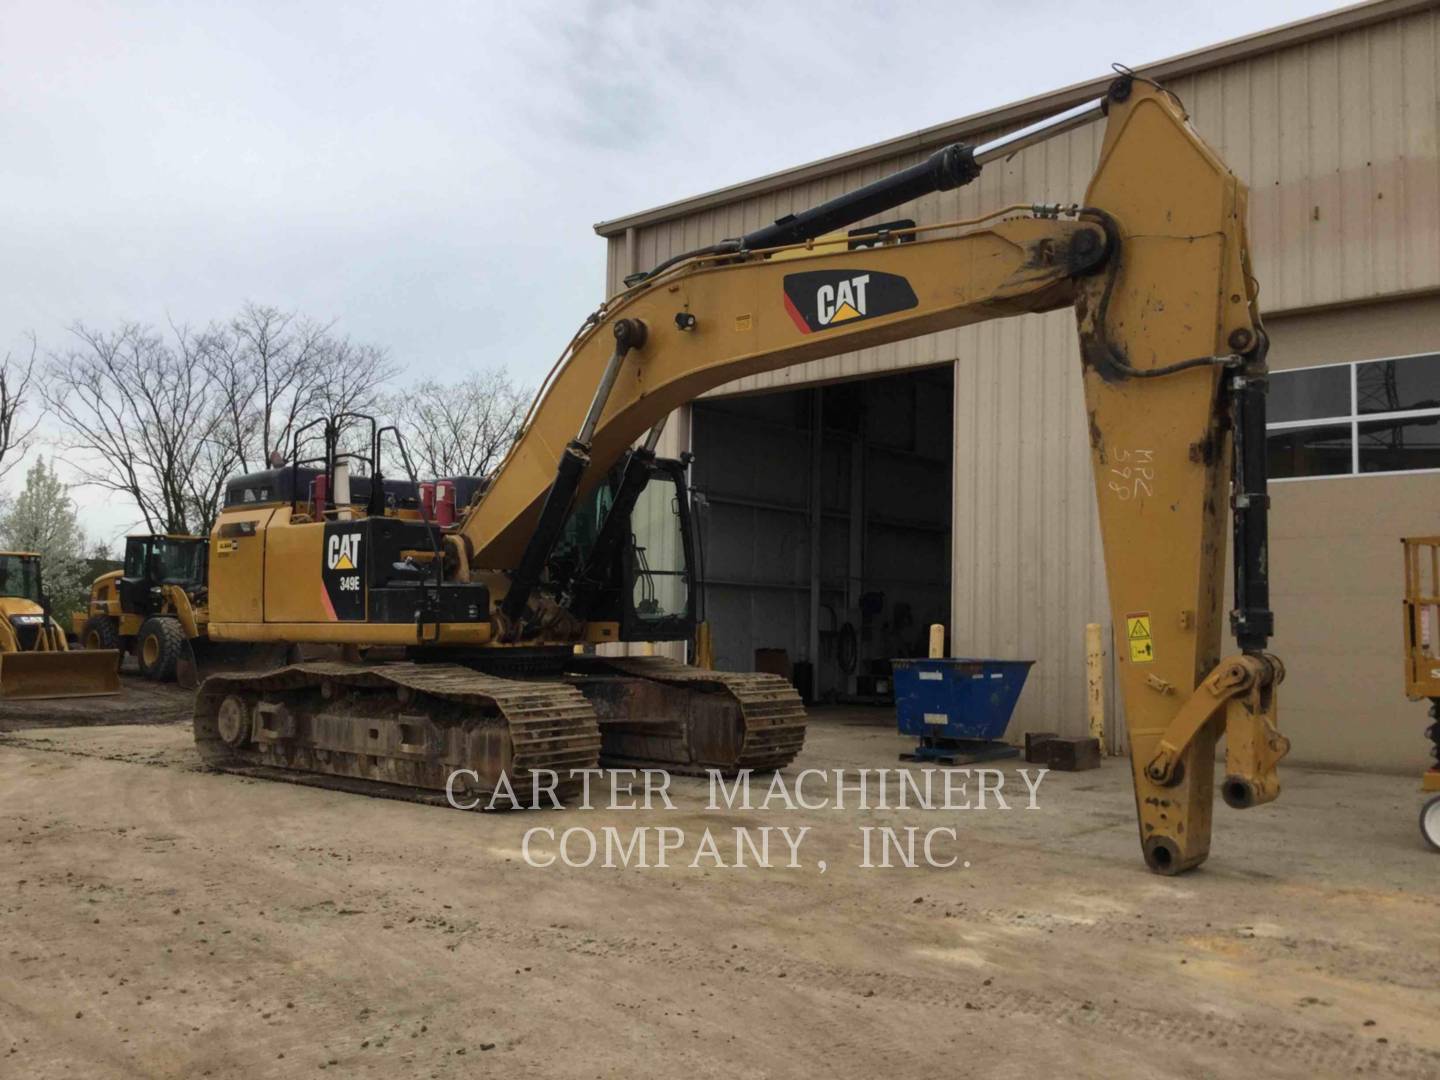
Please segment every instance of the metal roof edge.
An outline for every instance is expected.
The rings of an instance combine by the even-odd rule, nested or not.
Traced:
[[[595,224],[594,231],[603,238],[618,235],[628,229],[651,225],[734,202],[781,187],[802,183],[866,164],[953,142],[994,128],[1022,125],[1102,94],[1114,75],[1106,75],[996,108],[707,192]],[[1174,78],[1381,21],[1440,7],[1440,0],[1369,0],[1137,67],[1135,72],[1157,80]]]

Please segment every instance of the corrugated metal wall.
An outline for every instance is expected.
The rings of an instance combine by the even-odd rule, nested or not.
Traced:
[[[1263,309],[1273,313],[1440,289],[1440,114],[1440,15],[1433,9],[1301,44],[1172,81],[1199,131],[1250,186],[1252,244]],[[1062,312],[956,330],[740,380],[715,393],[751,392],[868,375],[918,365],[955,362],[955,417],[953,627],[955,650],[1039,659],[1012,731],[1045,727],[1078,733],[1083,713],[1083,623],[1108,619],[1072,315]],[[627,271],[753,228],[914,163],[933,147],[914,153],[618,236],[610,241],[609,282],[613,290]],[[1102,128],[1096,124],[1024,151],[1003,166],[993,165],[970,187],[921,199],[884,215],[932,222],[964,218],[1016,201],[1072,201],[1081,198],[1097,156]]]
[[[961,333],[962,360],[955,364],[955,448],[953,519],[952,650],[955,654],[1038,660],[1020,702],[1011,731],[1051,730],[1066,734],[1084,734],[1084,628],[1087,621],[1110,625],[1073,314],[1064,311],[965,328]]]
[[[1440,160],[1437,156],[1437,102],[1440,98],[1440,13],[1431,10],[1353,30],[1171,81],[1197,128],[1252,189],[1251,239],[1265,309],[1278,312],[1440,287]],[[674,254],[744,232],[912,164],[934,147],[637,231],[631,241],[619,235],[609,243],[608,284],[613,291],[627,271],[627,244],[632,243],[634,267],[647,267]],[[1099,152],[1100,123],[1023,151],[1007,163],[990,165],[977,183],[956,191],[929,196],[883,216],[912,216],[922,223],[963,218],[1015,201],[1073,201],[1081,197]],[[840,378],[957,358],[959,341],[953,332],[740,380],[719,393]]]

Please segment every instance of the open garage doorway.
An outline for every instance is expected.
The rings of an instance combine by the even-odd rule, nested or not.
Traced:
[[[715,664],[720,670],[790,670],[797,686],[810,701],[889,701],[889,660],[927,654],[929,624],[950,622],[953,372],[948,366],[781,392],[701,400],[693,405],[691,437],[704,578],[703,612],[711,627]]]

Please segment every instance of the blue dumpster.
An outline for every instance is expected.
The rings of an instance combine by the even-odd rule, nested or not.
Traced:
[[[902,760],[931,761],[957,764],[1019,755],[1018,750],[1002,741],[1033,661],[956,658],[898,659],[892,661],[898,732],[918,738],[915,751],[901,755]]]

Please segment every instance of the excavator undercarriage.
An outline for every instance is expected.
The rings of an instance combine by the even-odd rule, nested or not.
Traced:
[[[702,775],[708,768],[774,770],[789,764],[803,745],[806,713],[792,685],[775,675],[708,672],[661,657],[615,658],[577,656],[553,676],[529,679],[493,676],[460,664],[399,662],[370,665],[320,661],[296,664],[268,672],[218,674],[207,679],[196,699],[195,732],[202,759],[211,767],[429,802],[486,799],[507,783],[518,792],[531,791],[537,781],[564,799],[579,789],[581,771],[598,766],[656,768]]]

